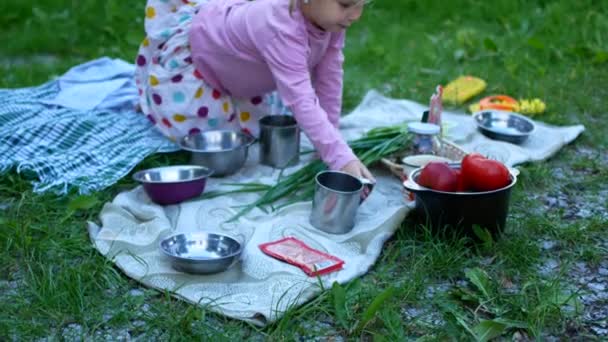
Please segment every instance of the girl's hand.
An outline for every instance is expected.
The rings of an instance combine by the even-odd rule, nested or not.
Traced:
[[[377,182],[369,170],[357,159],[355,159],[346,164],[340,171],[342,171],[352,175],[358,178],[364,178],[374,183]],[[364,200],[370,195],[371,187],[365,186],[363,191],[361,195],[362,200]]]
[[[355,159],[346,164],[340,171],[348,173],[358,178],[365,178],[375,183],[376,181],[374,177],[368,169],[357,159]]]

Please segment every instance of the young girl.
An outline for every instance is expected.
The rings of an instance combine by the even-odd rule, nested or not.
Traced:
[[[291,110],[299,125],[312,142],[322,159],[331,169],[344,171],[359,177],[374,179],[370,172],[357,158],[342,137],[338,129],[341,109],[343,49],[346,29],[362,15],[364,0],[148,0],[145,23],[147,36],[142,43],[137,58],[136,82],[139,88],[141,109],[163,134],[172,139],[178,139],[185,135],[207,130],[218,129],[242,130],[254,135],[258,135],[258,118],[273,113],[263,95],[276,90],[282,100]]]

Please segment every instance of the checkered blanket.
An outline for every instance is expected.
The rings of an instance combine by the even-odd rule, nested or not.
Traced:
[[[177,146],[166,139],[156,131],[144,116],[132,111],[122,112],[103,110],[82,111],[46,105],[41,102],[55,98],[60,89],[57,81],[52,81],[37,87],[18,89],[0,89],[0,173],[16,167],[17,172],[33,171],[39,180],[33,182],[35,192],[51,191],[60,194],[66,194],[70,186],[76,187],[81,194],[103,189],[115,183],[123,177],[148,155],[158,152],[168,152],[177,150]]]

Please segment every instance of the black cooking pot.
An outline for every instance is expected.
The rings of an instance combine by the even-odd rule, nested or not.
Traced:
[[[508,213],[511,190],[517,181],[517,170],[509,169],[511,182],[506,186],[497,190],[482,192],[443,192],[421,186],[416,182],[422,169],[421,167],[412,171],[403,185],[407,190],[415,194],[415,208],[417,220],[428,226],[434,231],[457,233],[476,238],[473,229],[474,224],[490,232],[494,238],[498,237],[504,230]],[[450,167],[460,170],[460,164],[452,163]]]

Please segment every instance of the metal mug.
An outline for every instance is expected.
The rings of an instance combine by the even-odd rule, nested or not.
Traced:
[[[350,232],[354,228],[356,212],[365,198],[361,195],[366,187],[371,191],[373,188],[373,184],[370,180],[357,178],[347,173],[336,171],[322,171],[317,174],[315,178],[316,182],[311,214],[309,220],[313,226],[325,232],[333,234],[342,234]]]
[[[260,148],[260,163],[277,168],[284,168],[290,165],[298,164],[299,160],[300,138],[300,130],[295,119],[291,116],[287,115],[269,115],[259,119],[260,134],[259,138]]]

